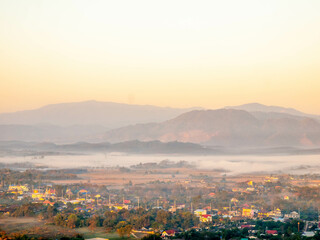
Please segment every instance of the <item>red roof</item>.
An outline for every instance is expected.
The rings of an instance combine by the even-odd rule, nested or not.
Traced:
[[[251,228],[251,225],[241,225],[241,228]]]
[[[177,231],[174,230],[166,230],[165,232],[170,235],[176,234],[174,233]]]
[[[200,216],[206,218],[211,217],[211,215],[207,214],[203,214],[205,215]]]
[[[278,234],[277,230],[267,230],[266,233],[269,234]]]

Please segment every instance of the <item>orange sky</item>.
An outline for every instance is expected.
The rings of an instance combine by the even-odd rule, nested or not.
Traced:
[[[244,1],[152,1],[148,0],[142,1],[89,1],[73,0],[40,1],[8,0],[0,2],[0,112],[7,112],[35,108],[52,103],[93,100],[178,107],[202,106],[208,108],[215,108],[252,102],[296,108],[309,113],[320,114],[320,0],[300,1],[296,0]]]

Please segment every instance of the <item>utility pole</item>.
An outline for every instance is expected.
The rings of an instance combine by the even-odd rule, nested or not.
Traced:
[[[138,197],[138,210],[140,207],[139,201],[140,197]]]

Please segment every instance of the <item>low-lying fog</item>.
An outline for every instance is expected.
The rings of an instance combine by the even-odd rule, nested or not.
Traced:
[[[118,153],[112,153],[114,154],[102,155],[70,155],[46,156],[43,158],[29,157],[0,157],[0,163],[19,163],[28,162],[33,164],[36,166],[45,166],[49,168],[93,168],[122,166],[127,167],[140,163],[153,162],[157,162],[158,163],[163,160],[168,160],[176,162],[183,160],[192,163],[198,168],[213,169],[230,174],[253,173],[267,172],[268,173],[282,173],[301,174],[320,173],[320,155],[303,155],[281,156],[225,156],[194,156],[172,155],[130,155]]]

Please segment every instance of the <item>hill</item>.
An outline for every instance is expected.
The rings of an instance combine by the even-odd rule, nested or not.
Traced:
[[[49,105],[39,109],[4,114],[0,114],[0,141],[21,141],[50,142],[63,144],[67,143],[84,142],[92,143],[107,142],[114,143],[139,140],[137,141],[187,142],[218,147],[303,147],[312,148],[320,146],[320,123],[317,119],[318,115],[311,115],[292,109],[254,103],[214,110],[198,110],[167,108],[151,106],[133,105],[105,102],[88,101],[86,102]]]
[[[302,117],[296,117],[290,118],[285,115],[274,118],[270,117],[258,118],[246,111],[230,109],[219,109],[217,110],[197,110],[185,113],[173,119],[161,123],[143,124],[134,125],[109,131],[104,136],[105,140],[111,142],[118,142],[134,140],[147,141],[158,140],[166,142],[172,141],[187,142],[216,146],[231,147],[253,147],[294,146],[315,147],[320,146],[320,124],[314,119]]]
[[[269,106],[258,103],[247,103],[249,104],[245,104],[236,106],[228,106],[224,108],[228,109],[245,110],[245,111],[257,113],[272,113],[276,115],[279,114],[285,114],[290,117],[294,117],[296,116],[314,118],[312,119],[320,120],[320,116],[318,115],[308,114],[297,110],[292,108],[288,108],[277,106]]]
[[[204,147],[200,145],[191,143],[171,142],[164,143],[159,141],[142,142],[140,141],[130,141],[112,144],[107,142],[95,143],[80,142],[71,144],[56,144],[47,142],[43,143],[33,142],[9,141],[0,141],[0,153],[7,155],[40,155],[75,154],[107,153],[108,152],[119,152],[139,154],[210,154],[215,154],[220,152],[219,150],[211,149]]]
[[[96,142],[100,142],[104,132],[111,129],[139,123],[160,122],[176,117],[182,113],[190,111],[192,109],[184,109],[160,107],[147,105],[133,105],[109,102],[87,101],[86,102],[66,103],[48,105],[38,109],[22,111],[11,113],[4,113],[0,114],[0,141],[11,141],[15,140],[22,141],[34,141],[38,142],[45,141],[60,143],[69,143],[81,141]]]
[[[153,106],[149,105],[134,105],[110,102],[87,101],[83,102],[67,103],[54,104],[45,106],[38,109],[22,111],[11,113],[4,113],[0,114],[0,124],[3,125],[53,125],[60,126],[85,125],[93,125],[106,127],[110,129],[125,126],[130,124],[154,122],[161,122],[177,116],[193,109],[183,109]]]

